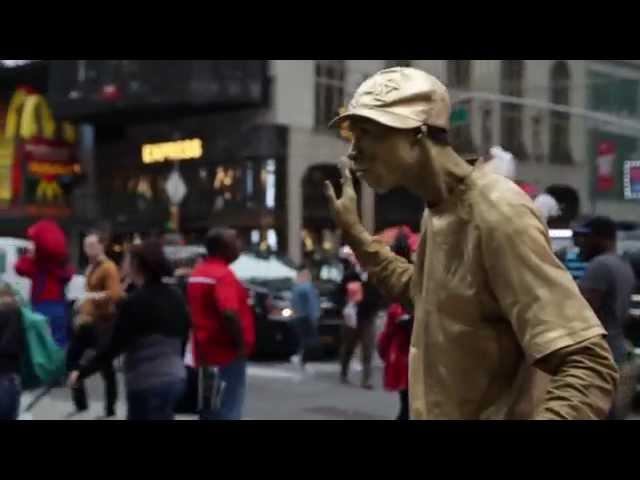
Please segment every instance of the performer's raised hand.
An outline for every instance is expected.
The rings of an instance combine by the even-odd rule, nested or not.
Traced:
[[[339,228],[344,231],[348,231],[361,224],[358,212],[358,200],[349,169],[349,161],[343,157],[340,166],[342,189],[342,195],[338,199],[330,181],[325,181],[325,193],[329,201],[329,206],[333,216]]]

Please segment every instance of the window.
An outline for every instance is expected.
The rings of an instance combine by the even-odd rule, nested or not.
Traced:
[[[524,161],[528,160],[528,154],[524,145],[523,138],[523,109],[522,105],[504,102],[501,106],[501,142],[503,147],[507,150],[511,151],[518,160]],[[504,60],[501,65],[500,91],[504,95],[515,97],[523,97],[524,62],[521,60]]]
[[[470,90],[471,86],[471,60],[447,60],[447,84],[449,88],[453,89]]]
[[[625,117],[637,116],[640,103],[640,82],[636,79],[622,77],[607,73],[591,70],[588,75],[588,100],[589,109],[597,111]]]
[[[315,122],[316,128],[327,128],[329,123],[338,113],[339,109],[343,106],[344,98],[345,69],[344,60],[317,60],[315,66]]]
[[[570,149],[570,114],[565,112],[552,111],[551,115],[550,130],[550,162],[558,164],[572,164],[573,160]],[[558,105],[569,105],[570,101],[569,95],[570,75],[569,67],[566,61],[560,61],[554,62],[551,72],[551,103]]]
[[[461,103],[457,103],[453,110],[454,114],[451,119],[452,123],[450,135],[450,141],[455,150],[463,156],[475,156],[478,152],[473,140],[470,118],[471,104],[467,101]],[[447,68],[447,83],[449,88],[456,90],[471,90],[471,60],[448,60],[446,64]],[[465,111],[467,120],[460,123],[454,120],[456,111],[462,112]]]
[[[412,65],[412,61],[410,60],[386,60],[385,63],[385,68],[402,67],[411,67]]]

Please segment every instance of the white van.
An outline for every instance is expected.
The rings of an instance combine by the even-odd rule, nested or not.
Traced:
[[[31,280],[27,278],[19,276],[15,271],[15,266],[19,258],[34,248],[33,243],[25,239],[10,237],[0,237],[0,278],[15,287],[25,299],[30,299]],[[75,301],[82,298],[85,292],[85,279],[83,275],[74,275],[66,288],[66,296],[68,300]]]
[[[0,278],[11,285],[18,290],[25,299],[29,299],[30,295],[31,281],[24,277],[19,276],[15,271],[15,265],[20,257],[33,249],[33,244],[30,240],[10,237],[0,237]]]

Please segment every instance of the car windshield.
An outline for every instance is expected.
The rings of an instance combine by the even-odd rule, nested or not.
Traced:
[[[230,267],[241,281],[249,282],[269,288],[283,286],[291,286],[297,277],[297,271],[278,257],[274,255],[268,256],[260,256],[250,253],[243,253]]]

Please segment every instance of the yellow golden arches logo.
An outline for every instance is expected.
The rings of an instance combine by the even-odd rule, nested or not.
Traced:
[[[56,125],[52,114],[47,102],[42,95],[36,94],[32,94],[27,97],[24,102],[22,114],[20,120],[19,136],[23,139],[27,140],[40,135],[47,139],[54,139]]]
[[[56,123],[47,101],[42,95],[30,92],[20,87],[14,94],[8,106],[4,136],[9,139],[19,138],[27,140],[39,135],[47,139],[54,139],[56,135]],[[61,139],[70,144],[75,143],[77,136],[75,127],[69,122],[64,121],[59,124]]]
[[[22,89],[18,89],[14,94],[10,101],[7,112],[5,130],[5,138],[12,139],[16,137],[18,133],[19,123],[19,116],[18,114],[20,109],[23,105],[29,93]]]
[[[42,178],[37,187],[36,194],[36,200],[43,200],[43,199],[47,202],[52,202],[63,197],[63,192],[59,184],[55,180]]]

